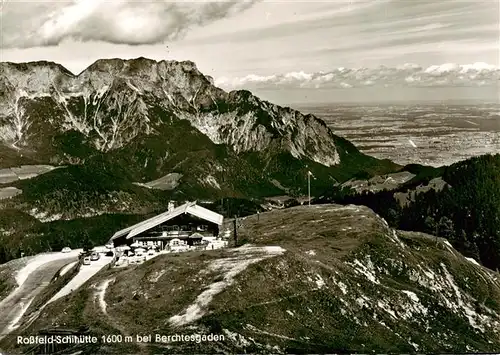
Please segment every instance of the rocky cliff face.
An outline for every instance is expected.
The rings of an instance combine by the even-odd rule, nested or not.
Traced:
[[[158,130],[167,120],[176,119],[186,120],[216,144],[227,144],[235,153],[260,151],[272,145],[292,154],[296,159],[306,158],[329,167],[339,164],[340,157],[331,132],[321,121],[312,116],[305,116],[296,111],[280,107],[261,100],[246,91],[235,91],[228,93],[214,86],[210,78],[200,73],[193,62],[162,61],[158,62],[143,58],[131,60],[111,59],[97,61],[78,75],[74,75],[58,64],[46,62],[21,63],[0,63],[0,142],[16,149],[36,149],[48,142],[48,136],[72,130],[82,133],[99,151],[111,151],[122,147],[139,136],[158,134]]]
[[[13,188],[22,192],[11,198],[0,200],[0,208],[20,210],[43,221],[93,216],[105,213],[143,213],[145,209],[163,209],[161,202],[169,199],[194,200],[214,200],[225,197],[254,198],[277,195],[298,195],[307,193],[307,170],[312,171],[317,178],[312,185],[312,193],[321,193],[337,181],[344,181],[356,175],[393,172],[398,166],[362,154],[349,142],[333,134],[323,121],[313,116],[261,100],[248,91],[233,91],[228,93],[214,86],[212,79],[200,73],[193,62],[161,61],[140,58],[131,60],[112,59],[99,60],[76,76],[60,65],[47,62],[15,63],[0,63],[0,170],[22,165],[48,165],[61,168],[28,180],[0,184],[0,188]],[[173,176],[177,177],[174,184],[156,184]]]

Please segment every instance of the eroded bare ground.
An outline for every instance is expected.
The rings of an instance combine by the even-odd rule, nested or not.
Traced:
[[[97,353],[153,353],[157,352],[196,353],[226,352],[230,353],[351,352],[485,352],[500,348],[500,284],[497,273],[490,271],[463,257],[444,241],[421,233],[395,232],[368,208],[358,206],[314,205],[268,212],[242,219],[237,239],[248,242],[241,248],[159,256],[139,266],[101,271],[79,290],[49,305],[29,328],[19,330],[24,334],[33,334],[48,326],[57,325],[76,328],[82,325],[88,325],[94,334],[172,334],[213,333],[226,335],[223,342],[203,343],[140,344],[135,343],[100,346]],[[15,350],[16,345],[8,341],[3,343]]]

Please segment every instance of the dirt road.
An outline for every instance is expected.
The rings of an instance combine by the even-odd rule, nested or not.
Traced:
[[[0,302],[0,339],[14,330],[16,325],[33,300],[50,282],[58,270],[68,263],[75,261],[74,257],[67,258],[53,261],[43,264],[31,273],[21,287],[15,290],[6,298]]]

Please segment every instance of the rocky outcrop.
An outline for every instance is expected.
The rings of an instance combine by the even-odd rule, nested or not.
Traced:
[[[0,142],[17,149],[36,149],[48,144],[47,135],[74,130],[84,135],[94,147],[101,151],[108,151],[120,148],[141,135],[153,135],[158,133],[158,128],[174,119],[187,120],[215,144],[226,144],[237,153],[259,151],[271,146],[290,153],[297,158],[306,158],[326,166],[334,166],[340,162],[339,150],[334,141],[334,136],[322,121],[310,115],[304,115],[292,109],[280,107],[259,99],[247,91],[233,91],[228,93],[214,86],[211,78],[202,74],[193,62],[158,61],[142,58],[130,60],[115,59],[99,60],[78,75],[74,75],[60,65],[51,62],[13,63],[0,63]]]

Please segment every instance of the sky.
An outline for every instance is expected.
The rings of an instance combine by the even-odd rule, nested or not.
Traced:
[[[0,21],[0,60],[17,62],[41,60],[55,61],[77,74],[99,58],[134,58],[142,56],[158,60],[192,60],[203,73],[214,77],[217,85],[225,89],[248,89],[276,103],[343,101],[458,100],[469,98],[500,102],[500,0],[342,0],[304,1],[284,0],[266,1],[262,0],[188,1],[67,0],[35,1],[3,0]]]

